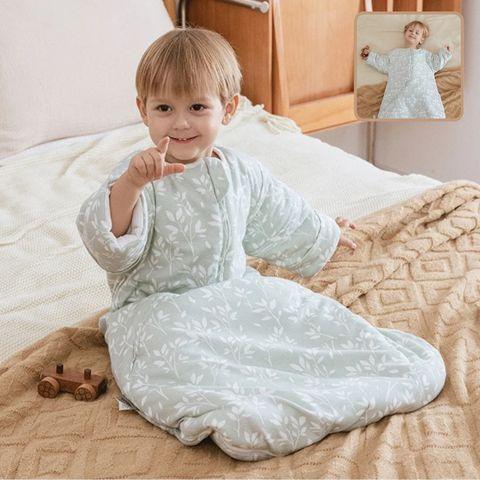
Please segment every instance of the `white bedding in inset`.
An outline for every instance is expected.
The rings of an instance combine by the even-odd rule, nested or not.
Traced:
[[[110,306],[111,298],[104,271],[92,260],[81,241],[74,221],[81,204],[100,184],[119,161],[135,150],[152,147],[147,127],[142,123],[129,126],[98,134],[55,141],[35,147],[0,161],[0,256],[2,263],[0,278],[0,362],[54,330],[75,324]],[[243,96],[239,110],[232,122],[220,131],[217,143],[240,150],[257,157],[280,179],[299,192],[318,210],[333,217],[340,215],[355,219],[413,196],[442,182],[420,175],[401,175],[381,170],[356,156],[302,133],[291,120],[269,114],[259,105],[253,105]]]

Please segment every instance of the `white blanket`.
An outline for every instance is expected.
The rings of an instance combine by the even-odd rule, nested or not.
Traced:
[[[115,165],[132,151],[152,146],[147,127],[140,123],[100,134],[62,140],[39,146],[0,161],[0,254],[3,266],[0,276],[0,362],[54,330],[77,323],[110,306],[111,297],[104,273],[86,252],[75,225],[75,219],[81,204],[102,182]],[[442,183],[421,175],[401,175],[380,170],[362,159],[312,137],[302,134],[289,119],[270,115],[260,105],[254,106],[243,97],[235,120],[222,130],[217,140],[219,144],[238,149],[255,156],[276,176],[303,195],[318,210],[333,217],[340,215],[354,219],[403,200]]]

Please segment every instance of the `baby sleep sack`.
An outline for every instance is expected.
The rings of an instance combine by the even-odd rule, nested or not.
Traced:
[[[110,186],[127,168],[132,156],[125,158],[99,188],[82,205],[76,221],[83,242],[93,258],[105,270],[112,293],[112,307],[98,322],[108,344],[112,373],[126,403],[148,421],[170,433],[185,445],[196,445],[208,436],[227,454],[238,460],[257,460],[283,456],[317,442],[330,433],[355,429],[397,412],[417,410],[435,398],[445,383],[445,367],[440,353],[425,340],[400,330],[376,328],[336,301],[286,279],[264,276],[246,264],[246,253],[291,270],[305,277],[313,275],[325,265],[337,247],[341,230],[331,218],[314,210],[303,197],[273,176],[257,159],[223,146],[214,146],[215,156],[201,158],[185,166],[185,171],[145,185],[134,210],[132,222],[125,235],[117,238],[112,234],[109,201]]]
[[[377,118],[445,118],[444,107],[435,80],[434,73],[442,69],[453,55],[447,50],[442,48],[437,54],[424,49],[402,48],[397,48],[385,54],[370,52],[366,59],[367,63],[379,71],[388,75],[388,79],[383,98]]]

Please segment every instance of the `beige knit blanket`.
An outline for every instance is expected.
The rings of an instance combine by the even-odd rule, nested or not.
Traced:
[[[402,203],[371,214],[357,221],[357,229],[347,233],[359,245],[354,253],[342,246],[323,270],[310,279],[301,279],[288,272],[257,259],[248,259],[262,274],[283,276],[298,281],[313,290],[335,298],[376,326],[403,330],[425,338],[441,352],[447,366],[447,379],[443,390],[435,400],[417,411],[389,416],[364,428],[329,435],[319,442],[287,456],[258,462],[243,462],[230,458],[208,438],[195,446],[185,446],[172,436],[149,423],[133,411],[120,411],[114,397],[119,393],[111,374],[107,347],[95,324],[103,311],[75,327],[61,328],[0,366],[0,477],[12,478],[286,478],[480,478],[480,254],[480,184],[457,180],[442,185]],[[62,362],[67,368],[92,368],[92,373],[105,374],[108,379],[108,391],[93,402],[81,402],[64,393],[51,400],[37,395],[36,387],[41,369],[54,362]]]
[[[462,71],[460,67],[454,68],[446,68],[436,73],[435,78],[438,90],[440,94],[442,102],[444,106],[446,119],[458,119],[462,117],[463,110],[462,93]],[[363,85],[356,90],[356,113],[361,118],[377,118],[380,108],[387,82],[386,81],[371,85]]]

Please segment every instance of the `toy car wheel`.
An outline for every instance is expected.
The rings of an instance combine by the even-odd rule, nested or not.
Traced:
[[[88,384],[81,384],[75,391],[74,395],[76,400],[90,401],[96,398],[96,391],[94,387],[92,385]]]
[[[39,383],[37,389],[39,394],[44,397],[48,398],[52,398],[56,397],[60,389],[60,385],[58,381],[54,378],[50,377],[44,377]]]

